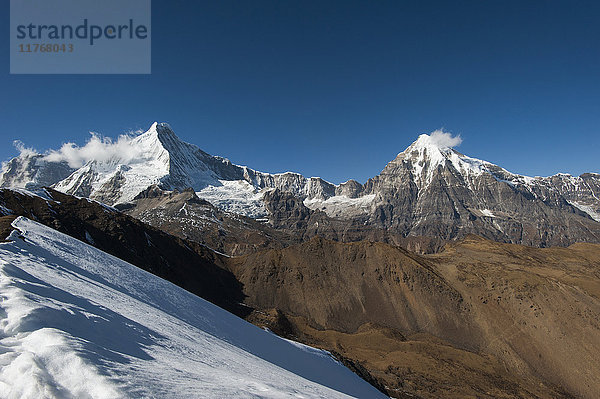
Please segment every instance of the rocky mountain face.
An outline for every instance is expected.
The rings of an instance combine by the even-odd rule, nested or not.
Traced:
[[[548,192],[558,191],[570,204],[584,212],[596,221],[600,221],[600,175],[592,173],[585,173],[578,177],[574,177],[567,174],[558,174],[553,176],[537,179],[537,185],[538,194],[543,198],[549,198]]]
[[[279,231],[294,235],[304,240],[308,240],[313,237],[318,236],[332,240],[346,242],[354,242],[364,240],[389,243],[420,253],[429,253],[436,252],[443,247],[445,240],[436,237],[416,236],[406,236],[398,231],[369,223],[365,215],[358,215],[352,218],[333,217],[328,215],[326,210],[308,208],[314,201],[305,201],[291,193],[275,189],[265,193],[263,198],[269,217],[269,224]]]
[[[135,197],[132,203],[117,205],[118,209],[131,216],[170,234],[205,245],[210,248],[221,253],[232,256],[245,254],[268,248],[279,248],[301,242],[301,238],[296,235],[286,233],[280,229],[276,229],[264,221],[260,221],[241,215],[225,211],[198,197],[192,189],[167,191],[161,190],[158,186],[154,185]]]
[[[600,220],[598,212],[600,205],[600,175],[588,173],[578,177],[563,174],[542,178],[534,178],[513,174],[493,164],[466,156],[450,148],[439,146],[428,134],[422,136],[387,165],[380,174],[361,185],[352,181],[336,187],[336,194],[323,200],[300,197],[291,193],[268,192],[263,197],[273,226],[290,230],[294,229],[344,241],[371,239],[402,245],[418,252],[433,252],[442,246],[438,243],[475,234],[501,242],[517,243],[539,247],[566,246],[579,241],[600,242]],[[377,231],[386,231],[383,238]]]
[[[587,174],[585,178],[574,178],[563,175],[547,178],[530,178],[513,174],[493,164],[465,156],[450,148],[439,147],[428,135],[421,135],[418,140],[385,167],[381,174],[365,183],[363,193],[376,195],[368,219],[369,224],[403,232],[408,235],[437,237],[450,240],[470,234],[477,234],[497,241],[518,243],[542,247],[559,245],[564,246],[579,241],[600,242],[600,223],[592,218],[597,215],[581,211],[585,207],[593,208],[598,206],[597,191],[600,175]]]
[[[27,188],[34,188],[46,186],[50,186],[68,177],[75,169],[70,167],[67,162],[48,162],[43,155],[35,153],[31,151],[23,151],[21,155],[10,160],[2,165],[2,170],[0,174],[0,187]]]
[[[230,254],[241,254],[254,248],[272,247],[264,237],[266,231],[280,230],[284,234],[307,239],[315,235],[343,241],[374,240],[401,245],[419,252],[438,251],[444,242],[475,234],[498,241],[542,247],[570,245],[575,242],[600,242],[600,175],[590,173],[577,177],[561,174],[549,177],[532,178],[511,173],[494,164],[466,156],[434,140],[434,135],[422,135],[385,167],[381,173],[362,184],[352,180],[336,186],[319,178],[307,178],[295,173],[271,174],[232,164],[229,160],[209,155],[195,146],[181,141],[167,124],[156,123],[146,132],[129,140],[130,155],[88,160],[81,168],[74,170],[64,161],[52,162],[43,155],[26,153],[4,164],[0,182],[1,187],[33,187],[50,184],[59,191],[126,208],[130,214],[143,215],[145,221],[154,225],[163,225],[164,209],[153,211],[148,199],[140,200],[140,196],[154,185],[164,192],[191,190],[201,199],[231,216],[226,223],[233,222],[237,215],[261,222],[256,224],[244,219],[244,236],[254,236],[246,248],[230,248]],[[195,216],[178,214],[180,229],[199,223]],[[212,241],[212,245],[226,251],[227,244]],[[176,233],[177,228],[172,224],[169,231]],[[189,234],[182,230],[177,234],[183,237]]]

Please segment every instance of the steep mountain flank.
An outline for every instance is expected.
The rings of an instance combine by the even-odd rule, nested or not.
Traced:
[[[470,237],[463,242],[452,245],[443,253],[431,256],[448,282],[464,295],[470,295],[473,317],[486,333],[488,343],[485,350],[502,357],[508,366],[522,374],[532,373],[563,387],[578,397],[595,398],[600,394],[600,364],[596,361],[600,356],[600,246],[593,244],[575,244],[568,248],[537,249],[523,246],[496,243],[476,237]]]
[[[474,348],[473,336],[477,336],[477,331],[471,330],[468,315],[470,311],[461,295],[444,281],[428,263],[419,259],[415,260],[407,251],[386,244],[365,242],[342,244],[316,237],[308,242],[281,250],[273,250],[230,259],[228,265],[244,286],[248,305],[260,308],[276,307],[284,312],[297,315],[310,315],[310,320],[316,328],[328,328],[351,333],[364,323],[370,322],[407,331],[421,331],[426,325],[433,334]],[[463,340],[465,331],[469,331],[469,340]]]
[[[27,150],[22,152],[19,156],[12,159],[7,162],[2,164],[2,170],[0,173],[0,187],[27,188],[37,188],[54,184],[68,177],[75,169],[69,166],[67,162],[53,162],[47,161],[45,156]]]
[[[325,209],[312,209],[306,206],[306,202],[291,193],[276,189],[264,193],[263,200],[269,215],[269,224],[276,229],[301,238],[305,241],[317,236],[332,240],[344,242],[368,241],[389,243],[419,253],[429,253],[436,252],[442,248],[446,240],[435,237],[415,236],[406,236],[396,230],[375,226],[369,223],[367,218],[363,216],[347,219],[329,216]]]
[[[244,299],[240,285],[233,275],[222,267],[222,257],[211,250],[199,244],[172,236],[104,205],[85,199],[79,199],[48,188],[38,195],[28,192],[3,189],[0,192],[0,208],[9,220],[17,216],[24,216],[88,243],[104,251],[174,283],[187,290],[239,315],[243,315],[249,312],[247,308],[238,304]]]
[[[384,392],[394,398],[460,398],[473,397],[490,399],[505,398],[574,398],[559,387],[543,382],[538,378],[517,374],[507,368],[501,359],[489,354],[479,353],[458,348],[443,340],[426,333],[418,333],[405,336],[398,330],[369,323],[363,325],[354,333],[345,333],[334,330],[313,328],[304,317],[286,315],[276,309],[253,312],[248,318],[253,323],[276,332],[280,335],[299,340],[312,346],[323,348],[331,352],[346,365],[375,386],[383,387]]]
[[[573,187],[563,184],[554,186],[549,183],[552,179],[530,178],[513,174],[493,164],[465,156],[450,148],[439,146],[429,135],[421,135],[419,139],[387,165],[380,174],[365,184],[364,194],[376,194],[368,223],[411,236],[427,236],[442,239],[454,239],[476,234],[496,241],[517,243],[541,247],[554,246],[566,246],[579,241],[600,242],[600,224],[562,194],[566,187]],[[600,203],[593,192],[587,188],[581,192],[586,201],[578,200],[583,204]],[[588,179],[600,182],[600,175]],[[567,196],[572,199],[572,192]]]
[[[600,245],[578,244],[568,248],[538,249],[516,245],[497,243],[470,235],[465,241],[449,246],[443,253],[421,257],[386,244],[365,242],[346,244],[316,238],[300,245],[229,259],[227,264],[243,285],[247,303],[258,310],[250,317],[257,323],[336,352],[357,362],[388,388],[388,393],[393,396],[414,395],[427,398],[476,396],[481,397],[574,397],[596,398],[600,390],[596,376],[600,374],[596,360],[600,354]],[[466,385],[463,377],[472,373],[473,377]],[[388,334],[388,340],[380,340],[382,334]],[[436,376],[444,382],[435,384]]]

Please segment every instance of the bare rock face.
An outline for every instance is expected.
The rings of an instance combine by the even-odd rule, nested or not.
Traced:
[[[335,196],[345,196],[349,198],[358,198],[363,190],[363,185],[356,181],[351,179],[346,182],[342,183],[336,187],[335,192]]]
[[[566,174],[559,174],[552,176],[538,179],[539,183],[536,188],[543,197],[550,196],[549,192],[557,191],[572,205],[585,213],[600,223],[600,175],[593,173],[586,173],[576,177]]]
[[[418,253],[431,253],[439,251],[446,241],[435,237],[415,236],[406,236],[394,230],[368,223],[366,216],[351,218],[337,218],[329,217],[326,212],[318,209],[309,209],[302,200],[293,194],[276,189],[265,193],[263,200],[269,215],[269,224],[277,230],[299,238],[303,240],[309,240],[313,237],[318,236],[332,240],[344,242],[355,242],[364,240],[388,243],[402,247]]]

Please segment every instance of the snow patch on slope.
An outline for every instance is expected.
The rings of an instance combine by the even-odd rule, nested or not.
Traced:
[[[225,211],[243,215],[254,218],[259,218],[267,215],[267,211],[262,200],[264,194],[264,190],[259,190],[251,184],[243,180],[232,181],[220,180],[220,185],[210,185],[196,193],[198,197]]]
[[[492,211],[488,209],[484,209],[480,211],[482,215],[482,216],[494,218],[496,217]]]
[[[324,200],[316,198],[304,200],[304,205],[310,209],[324,211],[329,217],[340,218],[346,218],[358,216],[363,214],[367,214],[370,210],[374,199],[375,199],[375,193],[356,198],[352,198],[342,195],[334,196]]]
[[[596,221],[600,222],[600,213],[596,212],[591,206],[581,204],[577,202],[573,201],[568,201],[570,204],[589,215],[590,217]]]
[[[20,216],[13,223],[12,242],[0,244],[0,392],[11,398],[91,397],[98,398],[155,397],[182,398],[206,398],[225,397],[248,398],[345,398],[349,397],[384,398],[382,394],[327,356],[302,349],[259,329],[174,285],[84,243]]]

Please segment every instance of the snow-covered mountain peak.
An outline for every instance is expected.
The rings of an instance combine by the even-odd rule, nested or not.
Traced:
[[[407,149],[402,152],[391,162],[386,167],[383,172],[385,174],[396,174],[409,171],[412,179],[419,188],[423,188],[429,185],[439,168],[450,167],[465,178],[472,175],[479,175],[484,172],[488,171],[488,167],[493,165],[488,162],[466,156],[457,151],[453,148],[461,143],[462,139],[458,136],[453,136],[449,133],[438,130],[428,134],[421,134]]]
[[[461,143],[462,139],[458,136],[453,136],[445,131],[437,130],[429,134],[421,134],[413,143],[397,156],[396,161],[410,161],[419,164],[428,162],[433,168],[451,158],[453,154],[460,154],[452,149]]]
[[[151,136],[159,141],[164,144],[166,142],[183,142],[179,138],[175,133],[168,123],[164,123],[154,122],[148,130],[141,135],[146,135]]]
[[[428,162],[433,166],[444,162],[448,158],[448,154],[451,152],[451,148],[440,144],[429,135],[425,134],[421,134],[416,141],[411,144],[406,150],[398,155],[398,158],[405,160],[410,160],[417,163]]]
[[[130,201],[141,192],[151,185],[158,185],[166,189],[181,189],[189,187],[199,190],[211,184],[217,184],[222,174],[227,175],[227,166],[233,166],[224,160],[218,159],[207,154],[194,145],[186,143],[178,138],[168,124],[155,122],[146,132],[134,137],[124,137],[115,142],[109,141],[101,142],[98,147],[108,149],[111,154],[96,152],[89,156],[90,160],[70,176],[56,184],[57,190],[72,194],[91,197],[112,204],[121,203]],[[85,146],[78,149],[84,150]]]
[[[438,140],[434,134],[435,132],[430,135],[426,134],[420,134],[416,141],[413,142],[409,148],[412,147],[413,149],[420,148],[425,149],[431,151],[436,151],[447,150],[452,147],[446,142]]]
[[[24,155],[7,162],[0,176],[0,187],[28,187],[51,186],[64,193],[90,198],[112,205],[131,201],[140,193],[152,185],[168,190],[191,188],[202,197],[225,209],[256,217],[263,215],[265,211],[261,201],[263,190],[278,188],[305,197],[326,199],[335,194],[335,186],[318,178],[307,179],[296,173],[269,174],[236,165],[225,158],[208,154],[195,145],[184,142],[178,137],[167,123],[154,122],[146,132],[136,135],[124,134],[115,139],[93,134],[85,145],[79,146],[73,143],[63,144],[61,148],[42,154]],[[63,167],[57,173],[50,173],[59,167]]]
[[[0,174],[0,187],[33,189],[42,186],[51,186],[65,193],[92,199],[111,205],[129,202],[149,187],[155,185],[166,191],[191,188],[203,199],[224,210],[255,218],[264,218],[268,212],[263,200],[266,192],[274,189],[293,194],[313,210],[334,209],[330,214],[341,215],[337,210],[340,204],[350,204],[362,214],[383,201],[382,195],[371,201],[372,195],[382,190],[371,181],[363,185],[353,181],[336,185],[317,177],[307,178],[297,173],[265,173],[234,164],[225,158],[208,154],[195,145],[187,143],[180,139],[167,123],[154,122],[146,132],[137,135],[125,134],[113,139],[93,134],[86,144],[81,146],[71,143],[63,144],[61,148],[41,154],[30,151],[22,151],[21,155],[5,163]],[[590,174],[575,177],[562,174],[545,178],[534,178],[514,174],[494,164],[464,155],[453,149],[462,143],[461,137],[439,130],[427,134],[423,134],[384,168],[378,179],[393,187],[409,184],[417,189],[420,196],[426,196],[427,188],[440,186],[432,182],[441,181],[446,186],[462,186],[472,191],[477,187],[495,180],[523,190],[536,198],[547,198],[546,191],[557,187],[568,193],[568,199],[598,221],[600,209],[597,205],[600,195],[599,176]]]
[[[445,150],[453,148],[460,145],[462,143],[462,139],[460,135],[454,136],[451,133],[443,131],[442,128],[434,131],[429,134],[421,134],[418,139],[411,145],[417,147],[427,148],[431,150]]]

